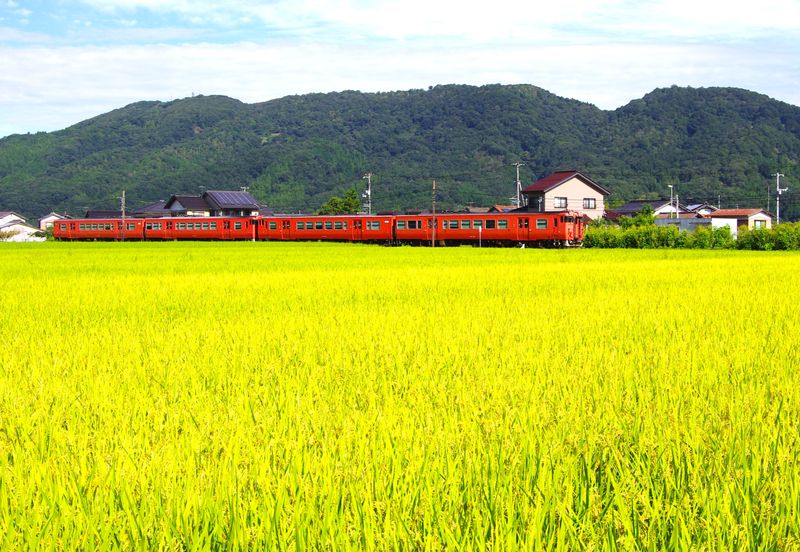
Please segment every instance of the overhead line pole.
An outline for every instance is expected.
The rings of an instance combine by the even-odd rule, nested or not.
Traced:
[[[788,187],[786,188],[780,188],[780,178],[786,176],[778,172],[773,175],[776,177],[776,188],[777,192],[776,199],[776,224],[780,224],[780,197],[783,192],[788,191]]]
[[[518,208],[522,207],[522,195],[521,191],[520,170],[520,166],[526,166],[526,163],[516,162],[511,165],[516,166],[516,192],[517,206]]]
[[[433,247],[435,247],[436,225],[436,182],[434,178],[432,185],[432,222],[431,245]]]
[[[367,189],[368,214],[371,215],[371,207],[372,203],[371,194],[371,179],[374,173],[368,172],[363,175],[362,179],[366,179],[368,184]]]
[[[121,212],[121,221],[122,226],[121,239],[124,243],[125,237],[125,228],[126,220],[125,222],[126,210],[126,205],[125,190],[123,190],[120,198]]]

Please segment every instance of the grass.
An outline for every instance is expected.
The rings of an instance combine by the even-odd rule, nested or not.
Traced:
[[[4,549],[51,548],[485,549],[795,549],[800,547],[800,492],[798,432],[800,405],[797,291],[800,287],[800,254],[778,252],[438,249],[326,244],[233,243],[97,244],[4,244],[0,274],[0,544]]]

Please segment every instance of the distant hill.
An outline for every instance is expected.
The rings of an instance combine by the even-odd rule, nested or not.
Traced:
[[[730,88],[670,88],[657,90],[614,111],[603,111],[592,105],[559,97],[532,85],[444,86],[421,90],[371,94],[352,92],[293,96],[258,104],[247,104],[222,96],[202,96],[167,102],[139,102],[55,132],[11,136],[0,140],[0,210],[13,210],[35,217],[53,210],[79,214],[90,208],[113,208],[124,188],[130,208],[167,198],[171,193],[247,187],[252,194],[278,211],[312,211],[351,186],[363,187],[362,174],[372,171],[375,209],[423,208],[429,204],[431,180],[436,179],[441,207],[506,203],[514,190],[515,170],[511,163],[523,161],[521,176],[525,184],[559,169],[579,169],[612,191],[614,201],[668,195],[667,184],[674,184],[682,200],[721,200],[723,205],[766,207],[768,189],[774,194],[774,172],[781,171],[791,189],[782,199],[782,215],[800,217],[800,202],[793,185],[800,176],[800,108],[752,92]]]

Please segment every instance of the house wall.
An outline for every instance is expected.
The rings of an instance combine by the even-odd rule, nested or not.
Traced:
[[[734,238],[738,238],[738,220],[734,218],[711,218],[711,224],[713,229],[720,228],[726,225],[729,229],[731,234]]]
[[[566,209],[580,212],[586,215],[592,219],[597,219],[603,216],[604,212],[604,198],[602,194],[593,188],[577,178],[573,178],[544,194],[544,211],[559,211],[565,209],[560,207],[557,208],[555,202],[557,197],[567,197],[567,204]],[[583,199],[592,197],[595,201],[595,209],[588,209],[583,207]],[[532,201],[530,205],[534,207],[538,204]],[[530,199],[535,200],[533,196]]]
[[[748,217],[747,224],[750,229],[755,228],[755,221],[764,221],[766,224],[766,228],[768,229],[772,228],[772,219],[770,216],[763,213],[758,213],[758,214]]]

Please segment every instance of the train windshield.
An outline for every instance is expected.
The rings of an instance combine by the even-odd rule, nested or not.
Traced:
[[[565,222],[574,222],[574,217],[570,216],[566,216],[565,218]]]

